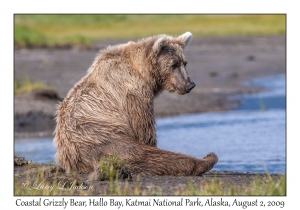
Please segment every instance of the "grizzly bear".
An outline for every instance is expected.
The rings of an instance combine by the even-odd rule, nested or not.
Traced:
[[[207,154],[204,158],[200,159],[179,153],[167,151],[157,148],[156,134],[153,102],[156,96],[165,89],[180,94],[189,93],[195,86],[188,75],[186,69],[187,61],[182,51],[191,43],[192,35],[189,31],[180,36],[174,37],[167,35],[160,35],[151,37],[134,42],[108,47],[100,52],[87,72],[87,75],[78,82],[59,105],[57,113],[54,144],[57,149],[56,162],[68,171],[75,171],[85,173],[93,172],[99,163],[100,158],[114,155],[118,158],[124,160],[126,168],[133,174],[148,175],[173,175],[177,176],[198,175],[209,171],[219,159],[214,153]]]

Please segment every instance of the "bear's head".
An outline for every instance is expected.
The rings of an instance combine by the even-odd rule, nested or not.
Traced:
[[[162,85],[162,87],[170,92],[176,92],[179,94],[184,94],[188,93],[195,87],[195,83],[191,81],[191,80],[187,73],[186,68],[187,62],[185,57],[183,53],[184,49],[189,45],[192,40],[192,34],[189,32],[187,32],[182,35],[177,37],[173,37],[165,35],[160,35],[154,43],[152,49],[155,55],[156,59],[156,68],[160,78],[160,82]]]

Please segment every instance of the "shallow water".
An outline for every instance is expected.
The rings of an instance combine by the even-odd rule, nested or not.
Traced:
[[[157,120],[157,131],[158,147],[168,150],[184,153],[201,158],[211,151],[215,152],[219,158],[219,162],[215,165],[214,169],[219,170],[230,170],[242,172],[246,171],[251,172],[264,172],[267,170],[273,173],[281,173],[285,172],[286,164],[286,112],[285,75],[280,75],[251,81],[250,85],[262,86],[268,89],[269,91],[242,97],[242,106],[233,111],[213,113],[198,114],[166,118]]]
[[[249,96],[243,96],[242,101],[243,105],[232,111],[213,113],[197,114],[157,119],[157,131],[158,147],[164,149],[172,151],[179,152],[201,158],[211,151],[215,152],[219,156],[219,161],[214,167],[215,170],[229,170],[243,172],[264,172],[267,170],[272,173],[284,173],[286,166],[286,124],[285,75],[281,75],[252,81],[248,84],[266,87],[269,91]],[[52,138],[45,138],[41,139],[24,139],[15,141],[15,154],[29,160],[41,163],[50,162],[54,161],[55,148],[52,143]]]

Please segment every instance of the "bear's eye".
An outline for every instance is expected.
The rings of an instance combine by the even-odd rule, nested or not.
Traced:
[[[183,63],[186,68],[187,62],[188,61],[184,61]]]
[[[176,63],[172,64],[172,68],[174,69],[178,67],[179,66],[178,62],[174,62]]]

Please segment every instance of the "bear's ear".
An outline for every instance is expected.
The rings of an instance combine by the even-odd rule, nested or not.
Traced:
[[[184,49],[191,43],[193,36],[191,32],[187,32],[183,34],[176,38],[183,44],[183,46]]]
[[[167,37],[164,35],[163,35],[157,39],[153,45],[152,50],[153,48],[153,52],[157,55],[165,45],[166,43]]]

